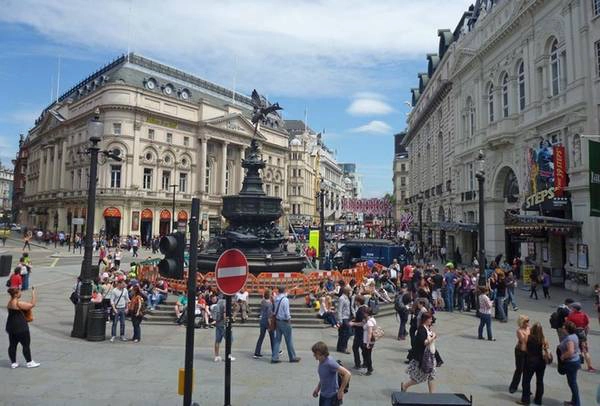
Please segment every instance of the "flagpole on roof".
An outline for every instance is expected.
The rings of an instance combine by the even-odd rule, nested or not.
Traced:
[[[59,93],[60,84],[60,80],[61,62],[61,57],[59,54],[58,59],[58,69],[57,78],[56,97],[56,102],[58,102],[60,91]]]

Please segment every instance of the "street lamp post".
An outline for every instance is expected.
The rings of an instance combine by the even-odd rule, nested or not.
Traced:
[[[94,278],[98,276],[98,268],[92,269],[93,243],[92,245],[94,225],[98,158],[99,151],[104,155],[117,161],[121,161],[120,155],[120,151],[117,149],[110,151],[105,150],[101,151],[98,145],[102,138],[104,129],[104,125],[100,118],[100,110],[96,109],[94,117],[88,124],[89,141],[91,142],[91,146],[87,148],[86,153],[90,154],[90,172],[89,176],[86,226],[86,232],[84,240],[84,255],[80,275],[79,300],[75,307],[75,315],[71,337],[86,338],[86,332],[88,312],[94,306],[90,306],[90,301],[92,293],[92,282]]]
[[[168,187],[173,188],[172,205],[172,231],[176,231],[177,227],[176,226],[175,207],[176,188],[179,186],[177,184],[173,184]]]
[[[323,187],[323,185],[321,182],[321,188],[317,195],[319,202],[319,216],[320,220],[319,229],[319,269],[322,269],[323,264],[324,252],[325,227],[325,218],[324,214],[325,206],[325,196],[326,192]]]
[[[478,182],[479,212],[479,226],[478,230],[479,238],[479,253],[478,257],[479,267],[479,275],[478,284],[480,287],[486,285],[485,266],[485,261],[486,257],[485,250],[485,229],[484,206],[484,189],[485,173],[484,169],[485,161],[485,156],[483,150],[480,150],[478,156],[478,168],[476,173],[476,177]]]

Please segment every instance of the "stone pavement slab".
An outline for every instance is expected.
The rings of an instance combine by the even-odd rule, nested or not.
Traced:
[[[142,342],[90,342],[69,337],[73,318],[73,307],[67,299],[79,270],[78,266],[57,268],[39,268],[33,276],[33,285],[38,287],[39,303],[35,310],[35,320],[31,325],[33,358],[43,364],[37,369],[10,369],[6,352],[0,352],[0,405],[180,405],[183,399],[176,394],[178,369],[184,365],[185,328],[178,326],[151,326],[142,324]],[[540,320],[553,349],[558,341],[555,333],[547,328],[549,315],[567,293],[561,290],[552,289],[553,301],[529,300],[524,292],[518,291],[520,312],[510,312],[510,323],[493,323],[496,342],[476,340],[477,319],[470,313],[437,313],[436,329],[440,337],[437,346],[446,364],[437,370],[436,391],[464,393],[473,396],[475,405],[513,405],[519,394],[509,394],[507,389],[514,368],[515,322],[517,313],[525,313],[533,320]],[[334,350],[338,332],[334,329],[312,330],[294,329],[294,345],[302,361],[298,364],[288,364],[285,348],[281,364],[271,365],[268,356],[256,361],[251,356],[258,333],[257,329],[234,327],[233,355],[238,359],[232,365],[232,404],[237,405],[314,405],[318,403],[310,396],[317,382],[316,366],[309,347],[315,342],[322,339]],[[400,389],[400,381],[407,380],[405,359],[409,343],[395,340],[398,324],[394,316],[378,319],[387,334],[376,346],[373,353],[375,373],[369,377],[353,374],[350,391],[345,400],[344,405],[389,405],[391,393]],[[193,399],[203,406],[223,404],[224,363],[214,363],[212,352],[214,329],[197,329],[195,338],[195,387]],[[546,369],[544,405],[560,405],[570,396],[565,377],[557,375],[555,363]],[[578,380],[584,405],[593,405],[600,375],[579,371]],[[593,319],[590,346],[594,357],[599,361],[600,332],[589,298],[580,298]],[[352,355],[331,353],[348,366],[352,365]],[[8,335],[0,334],[0,348],[8,348]],[[428,389],[422,384],[410,389],[424,393]],[[2,305],[0,322],[4,323],[7,314]],[[129,320],[125,331],[131,337],[132,329]],[[268,354],[268,342],[264,342],[263,354]],[[19,362],[24,362],[19,351]]]

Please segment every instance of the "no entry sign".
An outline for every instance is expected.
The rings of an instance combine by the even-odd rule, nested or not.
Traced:
[[[244,253],[237,249],[229,249],[222,253],[217,262],[215,268],[216,283],[220,292],[226,295],[233,295],[241,289],[245,285],[248,274],[248,263]]]

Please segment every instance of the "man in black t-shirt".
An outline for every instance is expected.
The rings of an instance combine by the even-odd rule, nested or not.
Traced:
[[[440,273],[439,269],[436,268],[434,271],[434,274],[431,279],[433,284],[432,289],[432,297],[434,304],[435,310],[442,310],[443,306],[443,299],[441,291],[443,284],[444,277]]]
[[[363,328],[363,324],[366,319],[366,311],[368,308],[364,303],[364,297],[360,295],[355,297],[355,302],[358,307],[355,314],[354,320],[349,323],[354,330],[354,336],[353,340],[352,349],[354,357],[354,369],[362,369],[362,364],[361,359],[359,351],[363,352],[362,351],[363,335],[364,331]],[[364,360],[364,353],[363,358]]]

